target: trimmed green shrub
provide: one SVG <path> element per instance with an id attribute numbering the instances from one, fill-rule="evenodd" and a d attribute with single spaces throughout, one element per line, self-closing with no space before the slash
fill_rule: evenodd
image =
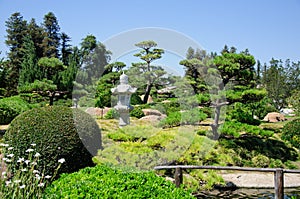
<path id="1" fill-rule="evenodd" d="M 181 112 L 178 111 L 169 113 L 169 115 L 164 119 L 160 121 L 160 125 L 164 127 L 173 127 L 183 125 L 195 124 L 199 122 L 204 120 L 207 116 L 201 109 L 195 108 L 190 110 Z"/>
<path id="2" fill-rule="evenodd" d="M 251 161 L 255 167 L 260 167 L 265 168 L 269 166 L 270 162 L 269 158 L 267 156 L 260 154 L 256 156 L 251 159 Z"/>
<path id="3" fill-rule="evenodd" d="M 11 123 L 9 128 L 4 136 L 4 142 L 14 147 L 12 151 L 5 151 L 9 153 L 13 153 L 15 157 L 23 157 L 27 154 L 26 150 L 30 149 L 32 144 L 36 144 L 36 150 L 42 155 L 39 159 L 39 170 L 41 171 L 45 170 L 45 174 L 52 175 L 58 165 L 58 160 L 62 158 L 66 159 L 66 163 L 61 166 L 59 173 L 67 173 L 76 171 L 84 167 L 94 165 L 92 161 L 92 155 L 96 154 L 97 150 L 101 148 L 101 135 L 100 130 L 95 120 L 88 114 L 78 109 L 72 109 L 67 107 L 57 106 L 50 107 L 47 107 L 32 109 L 16 117 Z M 12 164 L 11 166 L 13 171 L 19 168 L 17 164 Z"/>
<path id="4" fill-rule="evenodd" d="M 130 99 L 130 104 L 133 105 L 143 104 L 143 102 L 141 98 L 137 93 L 133 93 Z"/>
<path id="5" fill-rule="evenodd" d="M 144 112 L 143 112 L 141 107 L 138 106 L 134 107 L 134 108 L 130 113 L 131 118 L 132 117 L 141 118 L 145 116 Z"/>
<path id="6" fill-rule="evenodd" d="M 0 124 L 8 124 L 17 116 L 21 113 L 26 111 L 30 109 L 30 107 L 29 103 L 28 103 L 19 96 L 14 96 L 12 97 L 11 97 L 0 99 Z"/>
<path id="7" fill-rule="evenodd" d="M 104 119 L 114 119 L 119 117 L 119 114 L 116 109 L 113 108 L 111 109 L 104 115 Z"/>
<path id="8" fill-rule="evenodd" d="M 270 137 L 274 135 L 274 131 L 261 129 L 260 127 L 247 124 L 239 122 L 231 121 L 227 121 L 221 126 L 220 131 L 222 135 L 230 135 L 235 137 L 239 137 L 241 133 L 245 133 L 254 135 L 258 135 L 262 137 Z"/>
<path id="9" fill-rule="evenodd" d="M 172 182 L 168 181 L 152 172 L 140 172 L 124 170 L 113 168 L 106 166 L 100 165 L 95 167 L 82 169 L 78 172 L 70 174 L 63 174 L 60 179 L 59 179 L 48 186 L 44 193 L 44 197 L 49 199 L 64 198 L 70 198 L 74 199 L 79 198 L 92 199 L 100 197 L 104 199 L 109 198 L 143 198 L 147 199 L 151 198 L 155 199 L 164 198 L 179 198 L 183 199 L 188 198 L 194 198 L 189 191 L 187 191 L 182 188 L 176 188 Z"/>
<path id="10" fill-rule="evenodd" d="M 295 147 L 299 149 L 300 149 L 300 118 L 293 120 L 285 124 L 282 130 L 282 139 L 288 141 Z"/>

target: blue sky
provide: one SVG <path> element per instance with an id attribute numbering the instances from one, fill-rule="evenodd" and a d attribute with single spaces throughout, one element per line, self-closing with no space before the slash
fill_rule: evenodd
<path id="1" fill-rule="evenodd" d="M 72 45 L 78 45 L 85 36 L 89 34 L 95 35 L 99 41 L 104 42 L 116 35 L 134 29 L 148 27 L 153 27 L 171 30 L 178 32 L 196 42 L 209 52 L 220 52 L 224 45 L 235 46 L 239 52 L 248 48 L 251 54 L 263 63 L 270 61 L 272 57 L 279 59 L 285 60 L 289 58 L 293 61 L 300 61 L 300 0 L 222 0 L 190 0 L 186 1 L 180 0 L 153 0 L 149 1 L 139 0 L 113 0 L 109 1 L 93 0 L 78 1 L 70 0 L 0 0 L 0 51 L 2 51 L 1 57 L 3 57 L 7 48 L 4 43 L 6 32 L 5 22 L 13 12 L 20 12 L 27 21 L 34 17 L 38 23 L 41 23 L 45 14 L 51 11 L 56 15 L 62 32 L 66 32 L 72 39 Z"/>

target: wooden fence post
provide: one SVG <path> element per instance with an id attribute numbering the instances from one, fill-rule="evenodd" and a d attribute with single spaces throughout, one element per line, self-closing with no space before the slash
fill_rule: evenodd
<path id="1" fill-rule="evenodd" d="M 181 183 L 182 185 L 183 179 L 182 168 L 178 167 L 176 167 L 174 176 L 175 182 L 176 187 L 180 187 Z"/>
<path id="2" fill-rule="evenodd" d="M 276 169 L 276 170 L 274 174 L 275 191 L 275 199 L 284 199 L 284 174 L 283 169 Z"/>

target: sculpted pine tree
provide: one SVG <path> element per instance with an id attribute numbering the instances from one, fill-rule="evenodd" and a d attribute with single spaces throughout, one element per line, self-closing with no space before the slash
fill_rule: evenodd
<path id="1" fill-rule="evenodd" d="M 144 94 L 143 103 L 147 103 L 150 93 L 155 81 L 156 81 L 166 73 L 161 67 L 153 66 L 150 64 L 154 61 L 161 58 L 164 51 L 163 49 L 156 48 L 157 45 L 156 42 L 149 40 L 151 41 L 143 41 L 139 43 L 138 43 L 134 45 L 142 49 L 139 53 L 135 54 L 134 56 L 138 57 L 145 62 L 139 63 L 134 63 L 133 66 L 134 70 L 142 72 L 141 75 L 145 78 L 146 82 L 146 86 Z"/>
<path id="2" fill-rule="evenodd" d="M 254 57 L 248 53 L 248 51 L 237 53 L 234 47 L 232 47 L 232 52 L 228 52 L 227 48 L 224 48 L 221 55 L 215 57 L 214 60 L 215 67 L 218 71 L 220 76 L 220 80 L 217 86 L 217 94 L 224 93 L 225 88 L 228 83 L 232 82 L 233 85 L 242 85 L 247 86 L 251 85 L 255 77 L 255 73 L 254 69 L 255 61 Z M 221 108 L 229 103 L 225 98 L 221 96 L 217 96 L 215 101 L 212 104 L 215 109 L 214 120 L 212 126 L 211 124 L 213 135 L 213 139 L 217 139 L 219 135 L 218 133 L 219 121 L 221 113 Z"/>

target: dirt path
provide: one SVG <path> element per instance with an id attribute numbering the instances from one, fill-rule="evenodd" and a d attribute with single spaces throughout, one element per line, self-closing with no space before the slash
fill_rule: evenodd
<path id="1" fill-rule="evenodd" d="M 226 182 L 230 182 L 234 183 L 237 187 L 244 188 L 274 188 L 274 174 L 272 173 L 251 172 L 250 172 L 236 172 L 232 173 L 224 173 L 220 174 Z M 288 173 L 284 174 L 284 187 L 300 187 L 300 174 L 295 174 Z"/>

